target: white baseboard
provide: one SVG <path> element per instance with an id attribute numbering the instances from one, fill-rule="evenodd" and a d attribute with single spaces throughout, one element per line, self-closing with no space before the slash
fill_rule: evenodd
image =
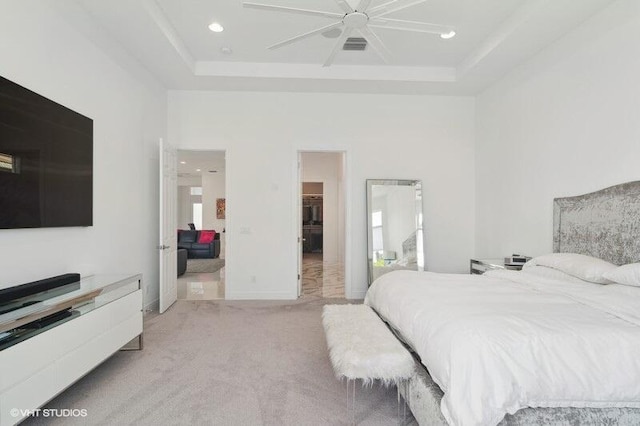
<path id="1" fill-rule="evenodd" d="M 366 292 L 367 291 L 353 291 L 348 295 L 347 299 L 352 300 L 360 300 L 365 298 Z"/>
<path id="2" fill-rule="evenodd" d="M 156 299 L 152 301 L 143 306 L 144 312 L 153 311 L 159 311 L 159 299 Z"/>

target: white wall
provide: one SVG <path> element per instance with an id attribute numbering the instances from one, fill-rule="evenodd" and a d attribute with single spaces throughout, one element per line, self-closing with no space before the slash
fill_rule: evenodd
<path id="1" fill-rule="evenodd" d="M 193 214 L 192 197 L 190 191 L 191 186 L 184 186 L 180 185 L 180 178 L 178 178 L 179 183 L 178 187 L 177 196 L 177 229 L 189 229 L 187 224 L 193 222 Z"/>
<path id="2" fill-rule="evenodd" d="M 302 178 L 303 182 L 323 182 L 323 261 L 328 262 L 333 262 L 344 261 L 344 258 L 340 258 L 341 252 L 340 245 L 344 245 L 344 231 L 340 232 L 339 187 L 341 177 L 342 155 L 338 153 L 304 152 L 301 157 L 302 161 Z"/>
<path id="3" fill-rule="evenodd" d="M 202 180 L 201 176 L 178 176 L 177 207 L 177 229 L 189 229 L 188 224 L 193 222 L 193 203 L 202 203 L 202 196 L 198 195 L 191 195 L 191 187 L 202 187 Z"/>
<path id="4" fill-rule="evenodd" d="M 0 74 L 11 80 L 93 119 L 94 123 L 94 226 L 85 228 L 63 228 L 0 230 L 0 289 L 68 272 L 93 273 L 144 273 L 145 303 L 151 304 L 158 299 L 158 254 L 155 248 L 158 242 L 158 138 L 166 133 L 166 92 L 143 70 L 134 76 L 78 32 L 53 9 L 52 2 L 34 0 L 27 2 L 3 2 L 0 18 Z"/>
<path id="5" fill-rule="evenodd" d="M 476 255 L 499 257 L 514 252 L 536 255 L 552 251 L 552 201 L 554 197 L 578 195 L 620 183 L 640 179 L 640 28 L 640 2 L 633 0 L 620 0 L 514 71 L 477 98 L 477 160 L 476 171 L 477 223 Z"/>
<path id="6" fill-rule="evenodd" d="M 227 255 L 226 274 L 227 296 L 233 298 L 295 298 L 297 290 L 296 277 L 297 252 L 296 247 L 297 151 L 322 149 L 347 150 L 347 170 L 345 191 L 347 195 L 347 258 L 352 270 L 346 277 L 347 295 L 362 298 L 367 287 L 366 260 L 365 179 L 373 178 L 422 179 L 424 187 L 426 266 L 432 271 L 465 272 L 473 252 L 475 208 L 474 203 L 474 99 L 462 97 L 279 93 L 169 91 L 169 140 L 182 149 L 227 150 Z"/>

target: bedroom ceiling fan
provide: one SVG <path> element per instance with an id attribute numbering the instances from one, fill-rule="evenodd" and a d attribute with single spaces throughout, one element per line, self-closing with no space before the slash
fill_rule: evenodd
<path id="1" fill-rule="evenodd" d="M 361 0 L 355 9 L 345 0 L 334 0 L 341 9 L 342 13 L 312 10 L 248 2 L 243 2 L 243 7 L 289 13 L 316 16 L 337 20 L 332 23 L 269 46 L 268 49 L 276 49 L 301 40 L 338 28 L 341 32 L 335 45 L 322 66 L 328 67 L 332 64 L 338 52 L 353 33 L 358 33 L 387 64 L 390 58 L 390 52 L 374 31 L 374 29 L 382 28 L 412 32 L 438 34 L 441 38 L 448 39 L 455 35 L 455 29 L 450 26 L 388 18 L 386 16 L 393 13 L 427 1 L 428 0 L 391 0 L 378 6 L 370 7 L 372 0 Z"/>

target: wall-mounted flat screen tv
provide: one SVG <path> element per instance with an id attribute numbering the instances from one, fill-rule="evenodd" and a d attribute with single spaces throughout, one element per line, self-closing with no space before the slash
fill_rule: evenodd
<path id="1" fill-rule="evenodd" d="M 93 214 L 93 120 L 29 90 L 0 76 L 0 229 L 81 226 L 91 226 Z"/>

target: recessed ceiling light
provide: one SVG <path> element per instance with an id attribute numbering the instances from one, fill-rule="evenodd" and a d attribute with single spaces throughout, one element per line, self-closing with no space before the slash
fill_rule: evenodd
<path id="1" fill-rule="evenodd" d="M 227 54 L 228 55 L 232 53 L 232 49 L 230 47 L 226 47 L 226 46 L 220 49 L 223 54 Z"/>
<path id="2" fill-rule="evenodd" d="M 186 164 L 186 161 L 180 161 L 180 164 Z"/>
<path id="3" fill-rule="evenodd" d="M 201 172 L 201 169 L 196 169 L 196 172 Z"/>
<path id="4" fill-rule="evenodd" d="M 449 39 L 453 38 L 456 34 L 456 32 L 452 30 L 453 31 L 451 31 L 447 33 L 440 34 L 440 37 L 443 39 Z"/>
<path id="5" fill-rule="evenodd" d="M 207 27 L 212 31 L 218 33 L 223 31 L 224 29 L 224 27 L 220 24 L 217 22 L 213 22 Z"/>

